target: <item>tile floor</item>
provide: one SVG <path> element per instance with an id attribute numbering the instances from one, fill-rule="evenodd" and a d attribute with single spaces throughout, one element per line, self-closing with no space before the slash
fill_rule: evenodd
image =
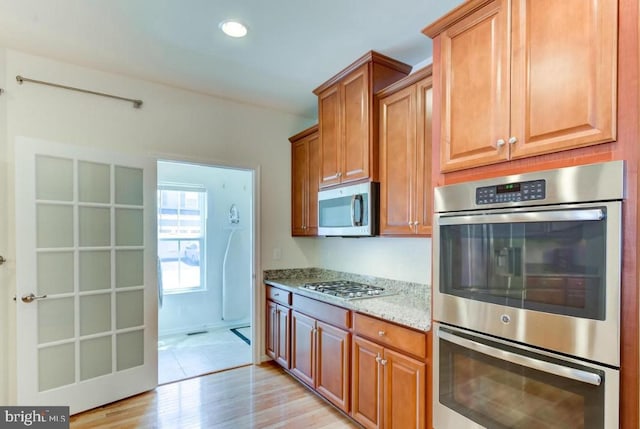
<path id="1" fill-rule="evenodd" d="M 184 334 L 161 337 L 158 342 L 159 349 L 158 354 L 159 384 L 163 384 L 251 363 L 251 347 L 244 341 L 228 329 L 218 329 L 195 335 L 188 335 Z M 251 340 L 251 328 L 240 328 L 239 331 L 246 337 Z"/>

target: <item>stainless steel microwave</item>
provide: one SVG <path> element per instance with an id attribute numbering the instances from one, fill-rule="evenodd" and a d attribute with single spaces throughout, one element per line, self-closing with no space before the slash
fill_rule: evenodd
<path id="1" fill-rule="evenodd" d="M 379 189 L 379 184 L 375 182 L 367 182 L 319 191 L 318 198 L 318 235 L 325 236 L 373 236 L 378 234 L 378 215 L 379 207 L 378 203 Z"/>

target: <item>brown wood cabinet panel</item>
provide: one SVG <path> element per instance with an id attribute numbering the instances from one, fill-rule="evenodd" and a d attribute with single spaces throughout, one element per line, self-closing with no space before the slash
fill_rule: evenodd
<path id="1" fill-rule="evenodd" d="M 335 326 L 347 329 L 350 328 L 350 313 L 347 309 L 322 302 L 301 295 L 293 294 L 293 306 L 295 310 L 311 316 L 319 320 L 326 322 Z"/>
<path id="2" fill-rule="evenodd" d="M 275 351 L 275 360 L 282 366 L 287 369 L 290 367 L 290 334 L 291 330 L 290 325 L 290 321 L 291 309 L 278 305 L 276 310 L 277 332 L 277 347 Z"/>
<path id="3" fill-rule="evenodd" d="M 431 132 L 432 90 L 431 67 L 416 73 L 421 76 L 412 75 L 400 81 L 390 90 L 379 92 L 380 126 L 380 187 L 381 191 L 380 208 L 380 235 L 430 235 L 432 230 L 431 223 L 432 200 L 431 177 Z M 399 85 L 405 81 L 404 87 Z"/>
<path id="4" fill-rule="evenodd" d="M 391 347 L 423 359 L 426 357 L 426 333 L 417 331 L 385 321 L 358 313 L 354 313 L 354 333 L 371 339 L 380 344 Z"/>
<path id="5" fill-rule="evenodd" d="M 428 71 L 429 76 L 416 83 L 417 95 L 417 143 L 416 189 L 415 210 L 416 234 L 426 236 L 431 236 L 432 232 L 433 194 L 431 183 L 432 169 L 432 136 L 433 80 L 431 75 L 431 71 Z"/>
<path id="6" fill-rule="evenodd" d="M 440 109 L 442 110 L 440 167 L 443 172 L 502 161 L 508 159 L 508 151 L 505 142 L 499 147 L 497 141 L 508 138 L 509 128 L 509 72 L 510 62 L 508 32 L 508 0 L 494 0 L 483 8 L 457 22 L 441 34 L 441 53 L 438 59 L 442 72 Z"/>
<path id="7" fill-rule="evenodd" d="M 277 309 L 277 304 L 271 301 L 267 301 L 266 309 L 267 313 L 265 334 L 266 332 L 265 350 L 266 354 L 272 359 L 276 359 L 276 350 L 278 346 L 278 332 Z"/>
<path id="8" fill-rule="evenodd" d="M 294 310 L 291 315 L 291 372 L 302 381 L 312 387 L 315 387 L 315 382 L 316 372 L 315 365 L 316 361 L 315 320 L 312 318 L 299 313 Z"/>
<path id="9" fill-rule="evenodd" d="M 291 297 L 292 296 L 291 292 L 282 289 L 267 285 L 266 288 L 266 299 L 285 305 L 291 305 L 292 300 Z"/>
<path id="10" fill-rule="evenodd" d="M 352 396 L 351 415 L 355 420 L 368 429 L 375 429 L 381 427 L 382 419 L 382 393 L 383 393 L 380 367 L 378 361 L 382 356 L 385 349 L 381 346 L 358 336 L 354 336 L 352 350 L 352 387 L 351 392 Z"/>
<path id="11" fill-rule="evenodd" d="M 319 174 L 319 150 L 317 125 L 289 138 L 292 144 L 291 149 L 292 166 L 291 211 L 292 236 L 300 236 L 317 235 L 317 205 Z"/>
<path id="12" fill-rule="evenodd" d="M 517 142 L 509 146 L 511 159 L 524 157 L 615 140 L 616 131 L 617 17 L 617 1 L 596 1 L 568 0 L 559 2 L 552 0 L 512 0 L 512 19 L 511 130 L 509 136 L 517 137 Z"/>
<path id="13" fill-rule="evenodd" d="M 342 147 L 340 178 L 341 183 L 351 182 L 369 177 L 369 164 L 370 144 L 369 125 L 370 121 L 369 82 L 369 65 L 365 64 L 353 72 L 341 83 L 342 93 L 344 141 Z"/>
<path id="14" fill-rule="evenodd" d="M 380 235 L 414 235 L 414 230 L 413 220 L 414 208 L 412 204 L 416 171 L 416 91 L 413 85 L 380 100 Z"/>
<path id="15" fill-rule="evenodd" d="M 384 368 L 384 428 L 389 429 L 395 428 L 400 429 L 425 429 L 426 409 L 426 367 L 424 363 L 385 348 L 382 364 Z"/>
<path id="16" fill-rule="evenodd" d="M 319 117 L 320 161 L 320 186 L 328 186 L 340 183 L 339 173 L 341 173 L 342 168 L 341 156 L 342 128 L 341 97 L 340 86 L 337 84 L 318 94 L 318 113 Z"/>
<path id="17" fill-rule="evenodd" d="M 322 395 L 343 411 L 348 412 L 349 408 L 350 341 L 350 334 L 349 332 L 318 321 L 316 324 L 317 357 L 316 380 L 316 390 Z"/>

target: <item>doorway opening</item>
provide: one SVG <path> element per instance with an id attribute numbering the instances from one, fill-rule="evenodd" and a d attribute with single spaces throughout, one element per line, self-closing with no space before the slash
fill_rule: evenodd
<path id="1" fill-rule="evenodd" d="M 157 195 L 159 308 L 158 313 L 158 381 L 162 384 L 252 363 L 252 305 L 254 249 L 254 174 L 252 170 L 169 161 L 157 161 L 158 189 Z"/>

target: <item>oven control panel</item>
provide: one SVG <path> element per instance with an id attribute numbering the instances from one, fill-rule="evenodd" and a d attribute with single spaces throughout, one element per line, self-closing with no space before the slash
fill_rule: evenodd
<path id="1" fill-rule="evenodd" d="M 546 198 L 546 180 L 529 181 L 481 187 L 476 188 L 476 205 L 503 203 L 536 200 L 542 200 Z"/>

